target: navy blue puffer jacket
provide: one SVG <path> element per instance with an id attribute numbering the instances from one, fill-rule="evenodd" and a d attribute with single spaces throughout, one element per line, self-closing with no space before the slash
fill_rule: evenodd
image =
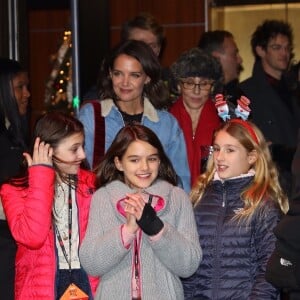
<path id="1" fill-rule="evenodd" d="M 272 200 L 264 200 L 262 205 L 257 209 L 249 223 L 233 220 L 233 216 L 243 208 L 243 202 L 240 197 L 240 193 L 254 178 L 250 177 L 241 177 L 224 181 L 216 180 L 209 185 L 199 204 L 195 208 L 195 213 L 200 242 L 203 252 L 203 259 L 196 273 L 187 279 L 183 280 L 185 299 L 241 300 L 276 299 L 278 295 L 277 290 L 265 280 L 265 269 L 267 261 L 275 246 L 275 237 L 272 231 L 280 219 L 280 210 Z"/>

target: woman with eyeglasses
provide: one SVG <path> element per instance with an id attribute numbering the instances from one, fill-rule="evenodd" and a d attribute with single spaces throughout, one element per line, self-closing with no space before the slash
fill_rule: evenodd
<path id="1" fill-rule="evenodd" d="M 183 131 L 185 139 L 189 164 L 191 175 L 191 183 L 194 184 L 197 177 L 204 169 L 203 163 L 209 154 L 207 150 L 211 144 L 213 132 L 219 125 L 221 121 L 218 116 L 212 98 L 212 94 L 216 92 L 221 85 L 222 79 L 222 68 L 218 61 L 198 48 L 193 48 L 181 54 L 177 60 L 171 67 L 171 71 L 177 83 L 177 88 L 180 95 L 176 102 L 171 106 L 170 111 L 177 119 Z"/>

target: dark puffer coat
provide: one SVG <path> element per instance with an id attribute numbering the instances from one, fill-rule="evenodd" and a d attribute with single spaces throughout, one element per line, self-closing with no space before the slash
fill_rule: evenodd
<path id="1" fill-rule="evenodd" d="M 240 197 L 240 193 L 254 179 L 250 176 L 228 180 L 223 183 L 219 180 L 213 181 L 208 187 L 200 202 L 195 208 L 195 213 L 200 242 L 203 250 L 203 259 L 196 273 L 187 279 L 183 279 L 185 299 L 235 300 L 266 299 L 276 299 L 278 295 L 277 290 L 265 280 L 265 269 L 267 261 L 274 248 L 275 240 L 273 229 L 278 223 L 280 216 L 280 210 L 271 200 L 265 200 L 255 213 L 249 223 L 233 220 L 233 216 L 243 207 L 243 202 Z"/>
<path id="2" fill-rule="evenodd" d="M 275 286 L 284 290 L 290 293 L 290 299 L 300 299 L 300 234 L 299 230 L 300 226 L 300 197 L 291 202 L 290 208 L 288 212 L 274 229 L 275 236 L 277 237 L 276 247 L 268 262 L 267 266 L 266 279 Z"/>

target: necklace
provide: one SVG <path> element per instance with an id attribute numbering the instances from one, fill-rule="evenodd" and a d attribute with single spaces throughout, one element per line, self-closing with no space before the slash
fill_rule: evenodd
<path id="1" fill-rule="evenodd" d="M 142 118 L 143 114 L 143 113 L 136 114 L 132 115 L 128 114 L 127 113 L 120 110 L 121 113 L 125 124 L 137 124 L 141 123 Z"/>
<path id="2" fill-rule="evenodd" d="M 67 207 L 68 187 L 66 183 L 57 183 L 55 187 L 55 196 L 52 212 L 53 212 L 54 220 L 60 222 L 67 214 Z"/>

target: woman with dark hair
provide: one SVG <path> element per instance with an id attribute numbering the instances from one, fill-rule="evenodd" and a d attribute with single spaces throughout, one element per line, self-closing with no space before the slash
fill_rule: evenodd
<path id="1" fill-rule="evenodd" d="M 81 296 L 83 292 L 91 299 L 98 283 L 96 278 L 89 278 L 81 266 L 78 253 L 78 248 L 85 234 L 88 218 L 91 196 L 94 189 L 95 177 L 93 173 L 83 170 L 80 166 L 85 159 L 84 146 L 84 132 L 82 123 L 75 118 L 59 112 L 52 112 L 41 117 L 36 124 L 34 131 L 32 155 L 24 153 L 28 166 L 25 176 L 11 179 L 8 184 L 3 185 L 0 192 L 9 227 L 17 243 L 16 274 L 15 300 L 32 299 L 60 299 L 63 294 L 76 293 Z"/>
<path id="2" fill-rule="evenodd" d="M 96 111 L 95 104 L 89 103 L 82 106 L 79 113 L 79 118 L 84 125 L 85 130 L 86 142 L 85 147 L 88 160 L 91 166 L 96 166 L 98 162 L 95 158 L 98 153 L 97 147 L 102 143 L 104 150 L 108 149 L 117 133 L 123 126 L 129 123 L 140 123 L 152 129 L 157 135 L 163 145 L 165 151 L 172 163 L 177 174 L 181 180 L 183 187 L 186 191 L 190 191 L 190 177 L 183 134 L 175 118 L 162 108 L 167 106 L 168 100 L 166 87 L 161 80 L 161 67 L 156 56 L 148 45 L 141 41 L 131 40 L 122 43 L 116 47 L 108 58 L 103 61 L 98 83 L 99 88 L 100 106 L 99 112 Z M 104 118 L 104 124 L 101 133 L 97 128 L 97 118 Z M 95 142 L 99 134 L 104 136 L 102 142 Z M 105 153 L 100 153 L 99 158 Z"/>
<path id="3" fill-rule="evenodd" d="M 17 61 L 6 58 L 0 58 L 0 143 L 1 147 L 0 152 L 0 186 L 11 177 L 17 175 L 22 164 L 23 158 L 22 152 L 27 148 L 28 129 L 27 112 L 28 100 L 30 96 L 28 89 L 29 79 L 26 71 Z M 0 292 L 1 298 L 10 300 L 14 298 L 15 255 L 16 253 L 16 244 L 9 230 L 5 215 L 0 200 L 0 263 L 1 267 L 0 274 Z"/>
<path id="4" fill-rule="evenodd" d="M 178 93 L 180 96 L 170 109 L 170 111 L 176 118 L 183 131 L 187 150 L 188 159 L 193 186 L 197 177 L 205 168 L 203 164 L 208 155 L 207 150 L 211 144 L 214 130 L 219 126 L 221 122 L 217 114 L 212 98 L 213 93 L 216 93 L 220 87 L 223 79 L 222 74 L 222 68 L 219 62 L 213 57 L 198 48 L 193 48 L 181 54 L 175 63 L 170 67 L 176 82 Z"/>
<path id="5" fill-rule="evenodd" d="M 83 266 L 88 273 L 94 276 L 101 276 L 101 283 L 96 291 L 95 299 L 165 299 L 183 299 L 183 289 L 179 277 L 187 277 L 193 274 L 197 268 L 202 256 L 195 225 L 192 207 L 188 197 L 184 191 L 176 186 L 176 174 L 158 138 L 153 131 L 143 125 L 128 125 L 120 130 L 104 157 L 97 172 L 97 190 L 93 197 L 86 236 L 80 249 L 80 259 Z"/>

